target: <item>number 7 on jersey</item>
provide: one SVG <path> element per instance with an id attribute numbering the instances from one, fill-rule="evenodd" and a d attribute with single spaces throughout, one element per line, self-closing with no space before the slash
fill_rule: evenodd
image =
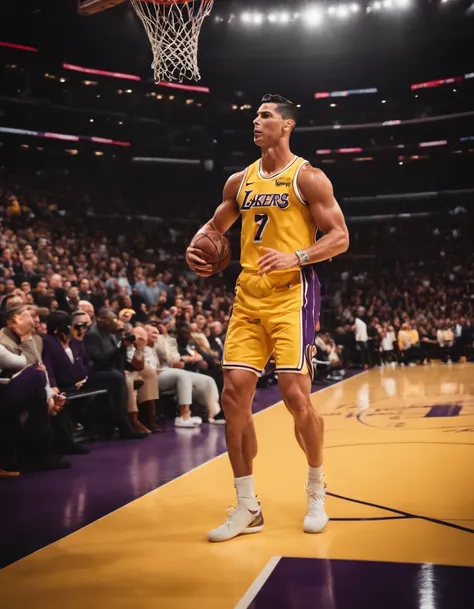
<path id="1" fill-rule="evenodd" d="M 255 217 L 255 221 L 258 225 L 258 227 L 254 238 L 254 242 L 257 243 L 262 241 L 265 228 L 268 222 L 269 218 L 267 214 L 256 214 Z"/>

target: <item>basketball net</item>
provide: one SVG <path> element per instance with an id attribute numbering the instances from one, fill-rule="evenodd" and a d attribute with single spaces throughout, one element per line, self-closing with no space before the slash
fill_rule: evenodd
<path id="1" fill-rule="evenodd" d="M 157 1 L 131 0 L 132 5 L 143 24 L 150 42 L 153 54 L 152 66 L 155 82 L 166 81 L 200 80 L 200 76 L 198 64 L 198 46 L 200 30 L 204 19 L 210 14 L 214 0 L 165 0 Z"/>

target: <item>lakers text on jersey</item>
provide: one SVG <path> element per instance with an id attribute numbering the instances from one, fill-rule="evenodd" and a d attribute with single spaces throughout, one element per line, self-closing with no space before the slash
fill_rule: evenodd
<path id="1" fill-rule="evenodd" d="M 229 369 L 245 369 L 260 375 L 271 355 L 275 357 L 277 370 L 283 372 L 312 373 L 311 358 L 315 328 L 319 319 L 320 303 L 320 287 L 314 266 L 310 265 L 300 269 L 296 264 L 293 269 L 271 272 L 263 276 L 258 276 L 258 261 L 265 253 L 264 248 L 270 248 L 287 253 L 306 248 L 314 243 L 317 230 L 307 205 L 300 192 L 297 183 L 299 171 L 308 162 L 301 158 L 296 157 L 285 169 L 270 178 L 266 178 L 260 172 L 260 160 L 248 167 L 237 195 L 237 200 L 242 215 L 241 256 L 242 271 L 237 281 L 235 301 L 224 348 L 223 367 Z"/>

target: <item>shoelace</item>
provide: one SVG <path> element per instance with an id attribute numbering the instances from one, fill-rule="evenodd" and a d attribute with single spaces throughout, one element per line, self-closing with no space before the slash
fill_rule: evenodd
<path id="1" fill-rule="evenodd" d="M 318 490 L 319 491 L 310 492 L 310 486 L 305 482 L 305 489 L 308 495 L 308 499 L 312 499 L 308 506 L 308 514 L 312 516 L 318 516 L 321 511 L 324 511 L 325 503 L 326 488 L 327 488 L 326 476 L 323 472 L 322 477 L 322 489 Z"/>
<path id="2" fill-rule="evenodd" d="M 228 514 L 224 523 L 224 525 L 228 525 L 233 515 L 240 505 L 241 504 L 237 504 L 235 505 L 227 506 L 226 511 Z M 260 503 L 258 501 L 258 503 L 260 507 Z"/>

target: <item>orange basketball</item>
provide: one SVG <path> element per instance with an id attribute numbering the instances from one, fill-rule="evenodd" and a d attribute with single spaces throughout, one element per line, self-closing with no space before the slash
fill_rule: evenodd
<path id="1" fill-rule="evenodd" d="M 215 274 L 225 269 L 230 262 L 231 258 L 230 242 L 226 237 L 215 231 L 206 231 L 205 233 L 199 232 L 192 240 L 190 247 L 199 250 L 198 256 L 208 263 L 212 265 L 212 274 Z M 188 261 L 188 265 L 199 275 L 199 267 Z"/>

